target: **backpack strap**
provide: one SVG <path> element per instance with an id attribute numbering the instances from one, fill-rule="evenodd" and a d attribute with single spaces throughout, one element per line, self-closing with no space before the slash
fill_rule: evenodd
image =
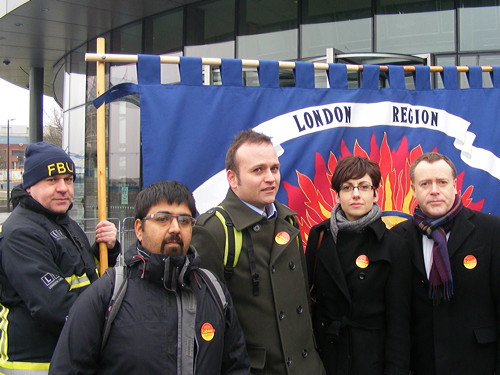
<path id="1" fill-rule="evenodd" d="M 242 232 L 236 230 L 232 221 L 228 214 L 222 206 L 217 206 L 215 209 L 215 215 L 220 220 L 225 232 L 224 266 L 224 277 L 227 281 L 231 278 L 234 271 L 234 268 L 237 264 L 241 252 L 243 241 Z"/>
<path id="2" fill-rule="evenodd" d="M 105 347 L 110 331 L 112 323 L 116 316 L 120 307 L 126 292 L 128 282 L 127 267 L 125 266 L 118 266 L 106 270 L 105 273 L 109 277 L 114 280 L 113 294 L 111 298 L 106 312 L 103 332 L 101 344 L 101 350 Z"/>
<path id="3" fill-rule="evenodd" d="M 319 234 L 318 239 L 316 246 L 311 248 L 312 268 L 311 282 L 310 291 L 309 289 L 311 302 L 314 305 L 316 302 L 316 279 L 317 257 L 317 251 L 320 247 L 321 246 L 326 229 L 322 228 Z"/>
<path id="4" fill-rule="evenodd" d="M 244 242 L 248 254 L 253 294 L 255 296 L 259 296 L 259 275 L 257 271 L 254 249 L 249 229 L 247 227 L 241 232 L 237 230 L 228 214 L 222 206 L 217 206 L 215 209 L 215 215 L 220 220 L 225 232 L 226 241 L 225 241 L 224 264 L 224 277 L 227 282 L 232 276 L 234 271 L 234 267 L 237 265 Z"/>
<path id="5" fill-rule="evenodd" d="M 4 237 L 2 229 L 2 225 L 0 223 L 0 244 L 1 245 L 3 238 Z M 2 262 L 2 248 L 0 245 L 0 264 L 0 268 L 3 267 Z M 0 286 L 1 288 L 1 284 Z"/>
<path id="6" fill-rule="evenodd" d="M 200 276 L 204 282 L 207 286 L 210 293 L 212 297 L 215 301 L 218 307 L 221 314 L 223 320 L 226 321 L 226 311 L 228 304 L 227 300 L 220 283 L 213 273 L 205 269 L 199 268 L 197 270 Z"/>
<path id="7" fill-rule="evenodd" d="M 255 254 L 253 244 L 249 230 L 244 230 L 244 237 L 245 245 L 247 249 L 249 264 L 249 268 L 251 276 L 252 287 L 252 291 L 254 296 L 259 296 L 259 287 L 260 277 L 257 271 Z"/>

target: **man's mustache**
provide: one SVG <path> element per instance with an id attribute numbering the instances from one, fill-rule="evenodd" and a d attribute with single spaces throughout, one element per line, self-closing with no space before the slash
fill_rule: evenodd
<path id="1" fill-rule="evenodd" d="M 178 235 L 172 235 L 167 237 L 162 241 L 161 248 L 161 252 L 164 253 L 166 245 L 170 244 L 175 243 L 179 245 L 180 249 L 182 249 L 184 248 L 184 244 L 180 236 Z"/>

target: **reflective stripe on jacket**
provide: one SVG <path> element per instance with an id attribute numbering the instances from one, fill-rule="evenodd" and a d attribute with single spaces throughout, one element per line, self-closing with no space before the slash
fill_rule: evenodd
<path id="1" fill-rule="evenodd" d="M 97 250 L 97 246 L 91 247 L 84 232 L 75 221 L 66 214 L 56 215 L 50 212 L 29 196 L 24 196 L 9 217 L 4 223 L 0 235 L 0 311 L 1 321 L 0 358 L 4 363 L 3 368 L 14 370 L 37 370 L 47 370 L 57 340 L 70 308 L 80 293 L 92 282 L 98 279 L 92 253 Z M 114 265 L 115 252 L 110 253 L 110 265 Z M 117 245 L 118 253 L 121 248 Z"/>

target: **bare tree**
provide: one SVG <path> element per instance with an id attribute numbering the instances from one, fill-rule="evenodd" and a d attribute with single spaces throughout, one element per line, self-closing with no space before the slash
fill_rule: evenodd
<path id="1" fill-rule="evenodd" d="M 52 113 L 47 114 L 48 118 L 44 125 L 43 136 L 44 141 L 55 145 L 62 148 L 63 117 L 63 113 L 61 107 L 54 106 L 52 109 Z"/>

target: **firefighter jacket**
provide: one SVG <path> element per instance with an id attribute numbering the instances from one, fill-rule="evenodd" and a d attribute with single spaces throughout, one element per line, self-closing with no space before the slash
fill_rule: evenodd
<path id="1" fill-rule="evenodd" d="M 249 374 L 249 365 L 242 332 L 227 289 L 213 276 L 214 282 L 226 298 L 227 304 L 223 309 L 197 266 L 198 258 L 194 249 L 190 247 L 187 256 L 176 257 L 159 254 L 152 254 L 139 246 L 133 252 L 127 251 L 128 279 L 126 292 L 113 322 L 106 342 L 101 349 L 104 322 L 114 287 L 114 278 L 104 276 L 89 288 L 77 301 L 71 310 L 57 346 L 51 363 L 50 374 L 101 374 L 112 375 L 117 374 L 238 375 Z"/>
<path id="2" fill-rule="evenodd" d="M 67 213 L 57 215 L 46 209 L 25 192 L 18 197 L 19 203 L 3 225 L 0 237 L 0 373 L 15 374 L 23 370 L 33 372 L 47 370 L 52 353 L 70 307 L 85 288 L 98 278 L 93 253 L 97 254 L 97 245 L 91 247 L 85 234 L 75 221 L 71 219 Z M 113 264 L 120 250 L 119 242 L 109 254 L 110 264 Z"/>
<path id="3" fill-rule="evenodd" d="M 282 375 L 324 374 L 324 369 L 315 346 L 309 306 L 306 262 L 298 228 L 293 223 L 295 212 L 276 201 L 277 216 L 270 219 L 260 215 L 246 205 L 229 189 L 227 196 L 221 204 L 230 217 L 235 229 L 251 238 L 247 241 L 243 240 L 243 245 L 231 277 L 226 277 L 226 281 L 231 294 L 244 332 L 253 374 Z M 192 243 L 200 253 L 201 265 L 213 271 L 220 277 L 225 277 L 224 266 L 226 235 L 232 229 L 223 226 L 213 209 L 200 216 L 194 229 Z M 250 269 L 254 257 L 257 277 L 253 277 Z"/>

